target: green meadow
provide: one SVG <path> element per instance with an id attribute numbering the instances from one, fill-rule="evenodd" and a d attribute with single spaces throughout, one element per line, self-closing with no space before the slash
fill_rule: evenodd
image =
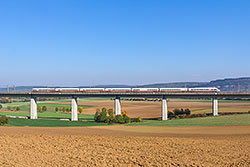
<path id="1" fill-rule="evenodd" d="M 250 114 L 241 114 L 237 115 L 228 115 L 220 116 L 212 117 L 214 116 L 208 117 L 195 118 L 183 119 L 177 119 L 161 121 L 155 120 L 144 121 L 137 123 L 128 124 L 128 126 L 173 126 L 171 127 L 178 126 L 223 126 L 242 125 L 250 125 Z"/>
<path id="2" fill-rule="evenodd" d="M 56 106 L 57 107 L 60 108 L 64 107 L 67 108 L 71 108 L 70 100 L 66 99 L 67 100 L 63 100 L 47 101 L 37 101 L 37 105 L 44 106 L 48 107 L 47 108 L 47 111 L 55 111 Z M 7 108 L 8 106 L 12 107 L 16 107 L 18 106 L 20 107 L 20 111 L 25 111 L 29 112 L 30 110 L 30 102 L 15 102 L 11 103 L 4 103 L 0 104 L 4 107 L 1 109 L 5 110 L 9 110 Z M 78 100 L 79 102 L 86 101 L 101 100 L 99 99 L 80 99 Z M 78 107 L 82 107 L 83 109 L 85 108 L 92 107 L 94 106 L 86 105 L 78 105 Z M 69 102 L 69 104 L 60 104 L 58 103 L 62 103 Z"/>

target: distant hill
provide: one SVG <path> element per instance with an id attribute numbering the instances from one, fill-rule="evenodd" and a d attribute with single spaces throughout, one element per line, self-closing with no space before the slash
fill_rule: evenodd
<path id="1" fill-rule="evenodd" d="M 118 88 L 123 88 L 127 87 L 131 88 L 136 87 L 142 87 L 144 88 L 149 87 L 154 87 L 161 88 L 165 87 L 174 88 L 172 87 L 183 88 L 202 87 L 216 87 L 220 89 L 221 91 L 230 92 L 238 92 L 236 91 L 243 92 L 250 92 L 250 77 L 246 77 L 242 78 L 231 78 L 214 80 L 209 82 L 181 82 L 165 83 L 147 84 L 134 86 L 136 85 L 97 85 L 93 87 L 99 88 L 102 87 L 109 88 L 113 87 Z M 47 87 L 45 86 L 20 86 L 16 87 L 16 92 L 29 92 L 35 87 Z M 8 88 L 0 88 L 0 92 L 6 92 Z M 12 88 L 9 88 L 10 93 L 11 92 L 15 90 Z M 79 86 L 82 87 L 90 87 L 88 86 Z"/>
<path id="2" fill-rule="evenodd" d="M 250 91 L 250 77 L 247 77 L 243 78 L 233 78 L 217 80 L 212 81 L 208 83 L 208 86 L 216 87 L 220 89 L 222 91 L 227 91 L 229 92 L 234 91 L 238 91 L 243 92 Z"/>
<path id="3" fill-rule="evenodd" d="M 200 87 L 216 87 L 220 89 L 221 91 L 230 92 L 238 92 L 236 91 L 243 92 L 250 91 L 250 77 L 246 77 L 244 78 L 235 78 L 221 79 L 208 82 L 186 82 L 168 83 L 154 84 L 144 85 L 140 86 L 143 87 L 160 87 L 158 88 L 165 87 L 175 87 L 182 88 L 187 87 L 185 88 Z"/>
<path id="4" fill-rule="evenodd" d="M 142 87 L 146 88 L 146 87 L 150 88 L 154 87 L 161 88 L 166 88 L 164 87 L 171 88 L 185 88 L 200 87 L 204 86 L 208 84 L 208 82 L 175 82 L 171 83 L 159 83 L 153 84 L 141 85 L 137 87 Z"/>

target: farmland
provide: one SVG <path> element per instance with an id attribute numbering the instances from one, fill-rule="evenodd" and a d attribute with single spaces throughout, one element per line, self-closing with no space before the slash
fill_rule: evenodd
<path id="1" fill-rule="evenodd" d="M 122 110 L 128 111 L 127 112 L 130 117 L 137 117 L 139 116 L 143 118 L 160 118 L 161 116 L 161 102 L 159 101 L 121 101 L 121 104 Z M 178 108 L 188 108 L 191 110 L 191 114 L 210 113 L 212 113 L 212 104 L 211 100 L 201 100 L 181 99 L 169 99 L 168 102 L 168 111 L 173 111 L 173 109 Z M 221 100 L 223 101 L 219 101 L 219 112 L 245 112 L 247 113 L 250 109 L 250 101 L 231 101 Z M 95 107 L 90 107 L 85 109 L 84 112 L 86 114 L 95 114 L 97 108 L 101 108 L 104 107 L 109 108 L 113 108 L 114 106 L 114 101 L 105 99 L 104 100 L 94 101 L 83 102 L 83 101 L 78 103 L 81 105 L 86 105 L 93 106 Z M 60 102 L 60 104 L 70 104 L 70 102 Z"/>
<path id="2" fill-rule="evenodd" d="M 58 127 L 54 128 L 50 127 L 0 127 L 1 138 L 0 162 L 1 166 L 69 166 L 98 166 L 126 166 L 244 166 L 249 166 L 249 139 L 250 135 L 249 126 L 238 126 L 198 127 L 166 127 L 138 126 L 134 127 L 128 126 L 103 126 L 99 127 L 67 127 L 62 128 Z"/>
<path id="3" fill-rule="evenodd" d="M 44 101 L 38 101 L 39 105 L 47 106 L 48 110 L 44 112 L 38 112 L 39 119 L 35 120 L 16 118 L 10 118 L 10 123 L 0 128 L 1 138 L 0 163 L 1 166 L 67 166 L 71 164 L 70 166 L 110 166 L 110 164 L 117 166 L 228 166 L 248 166 L 250 162 L 248 148 L 250 147 L 249 143 L 250 131 L 250 114 L 247 114 L 249 110 L 250 106 L 249 102 L 235 101 L 220 101 L 219 106 L 219 112 L 232 112 L 241 111 L 246 113 L 246 114 L 199 118 L 181 119 L 162 121 L 157 120 L 161 115 L 161 102 L 143 101 L 121 101 L 122 106 L 122 110 L 126 110 L 131 117 L 135 117 L 140 116 L 146 119 L 143 122 L 120 125 L 110 125 L 93 122 L 93 115 L 98 107 L 113 108 L 114 102 L 109 99 L 78 99 L 78 105 L 84 108 L 83 113 L 78 115 L 80 121 L 63 121 L 58 119 L 71 119 L 71 113 L 67 112 L 56 112 L 54 107 L 70 107 L 70 100 Z M 211 112 L 211 101 L 205 100 L 170 99 L 168 102 L 169 112 L 175 108 L 190 108 L 192 113 L 198 113 Z M 1 110 L 0 115 L 29 116 L 29 103 L 19 103 L 3 104 L 3 110 Z M 8 105 L 16 106 L 20 105 L 21 111 L 10 111 L 6 110 Z"/>

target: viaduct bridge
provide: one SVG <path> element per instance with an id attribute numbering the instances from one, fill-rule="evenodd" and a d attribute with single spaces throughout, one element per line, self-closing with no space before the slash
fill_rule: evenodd
<path id="1" fill-rule="evenodd" d="M 180 93 L 158 92 L 123 92 L 125 93 L 117 92 L 93 92 L 89 93 L 85 92 L 78 93 L 56 92 L 42 92 L 44 93 L 36 92 L 21 92 L 23 93 L 15 92 L 9 93 L 0 93 L 0 97 L 23 97 L 31 99 L 30 108 L 30 119 L 37 119 L 37 104 L 36 97 L 64 97 L 71 98 L 71 121 L 78 121 L 77 104 L 77 98 L 96 97 L 108 97 L 115 98 L 115 115 L 121 115 L 121 108 L 120 97 L 133 97 L 156 98 L 162 98 L 162 120 L 168 120 L 167 102 L 167 98 L 208 98 L 212 99 L 212 110 L 213 116 L 218 115 L 218 100 L 225 98 L 250 98 L 250 92 L 216 92 L 200 93 L 188 92 Z"/>

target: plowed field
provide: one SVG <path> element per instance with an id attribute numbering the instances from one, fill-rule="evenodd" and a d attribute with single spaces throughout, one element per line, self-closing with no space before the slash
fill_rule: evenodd
<path id="1" fill-rule="evenodd" d="M 107 126 L 106 127 L 68 128 L 8 127 L 0 127 L 0 166 L 207 166 L 250 166 L 249 152 L 250 144 L 250 126 L 202 127 L 139 127 Z"/>
<path id="2" fill-rule="evenodd" d="M 139 116 L 143 118 L 152 118 L 161 117 L 161 102 L 143 101 L 121 101 L 121 104 L 122 110 L 126 110 L 129 116 L 132 117 L 137 117 Z M 212 102 L 195 101 L 191 101 L 179 99 L 170 99 L 168 102 L 168 111 L 171 111 L 176 108 L 187 108 L 191 109 L 192 113 L 193 114 L 206 112 L 207 113 L 212 113 Z M 238 102 L 236 103 L 228 101 L 229 102 L 220 102 L 219 100 L 219 112 L 246 112 L 250 111 L 250 102 Z M 114 101 L 110 100 L 100 100 L 96 101 L 90 101 L 78 102 L 79 105 L 85 105 L 96 106 L 94 107 L 86 108 L 83 113 L 86 114 L 95 114 L 97 108 L 101 108 L 103 107 L 110 108 L 114 108 Z M 70 104 L 70 102 L 63 102 L 59 104 Z"/>

